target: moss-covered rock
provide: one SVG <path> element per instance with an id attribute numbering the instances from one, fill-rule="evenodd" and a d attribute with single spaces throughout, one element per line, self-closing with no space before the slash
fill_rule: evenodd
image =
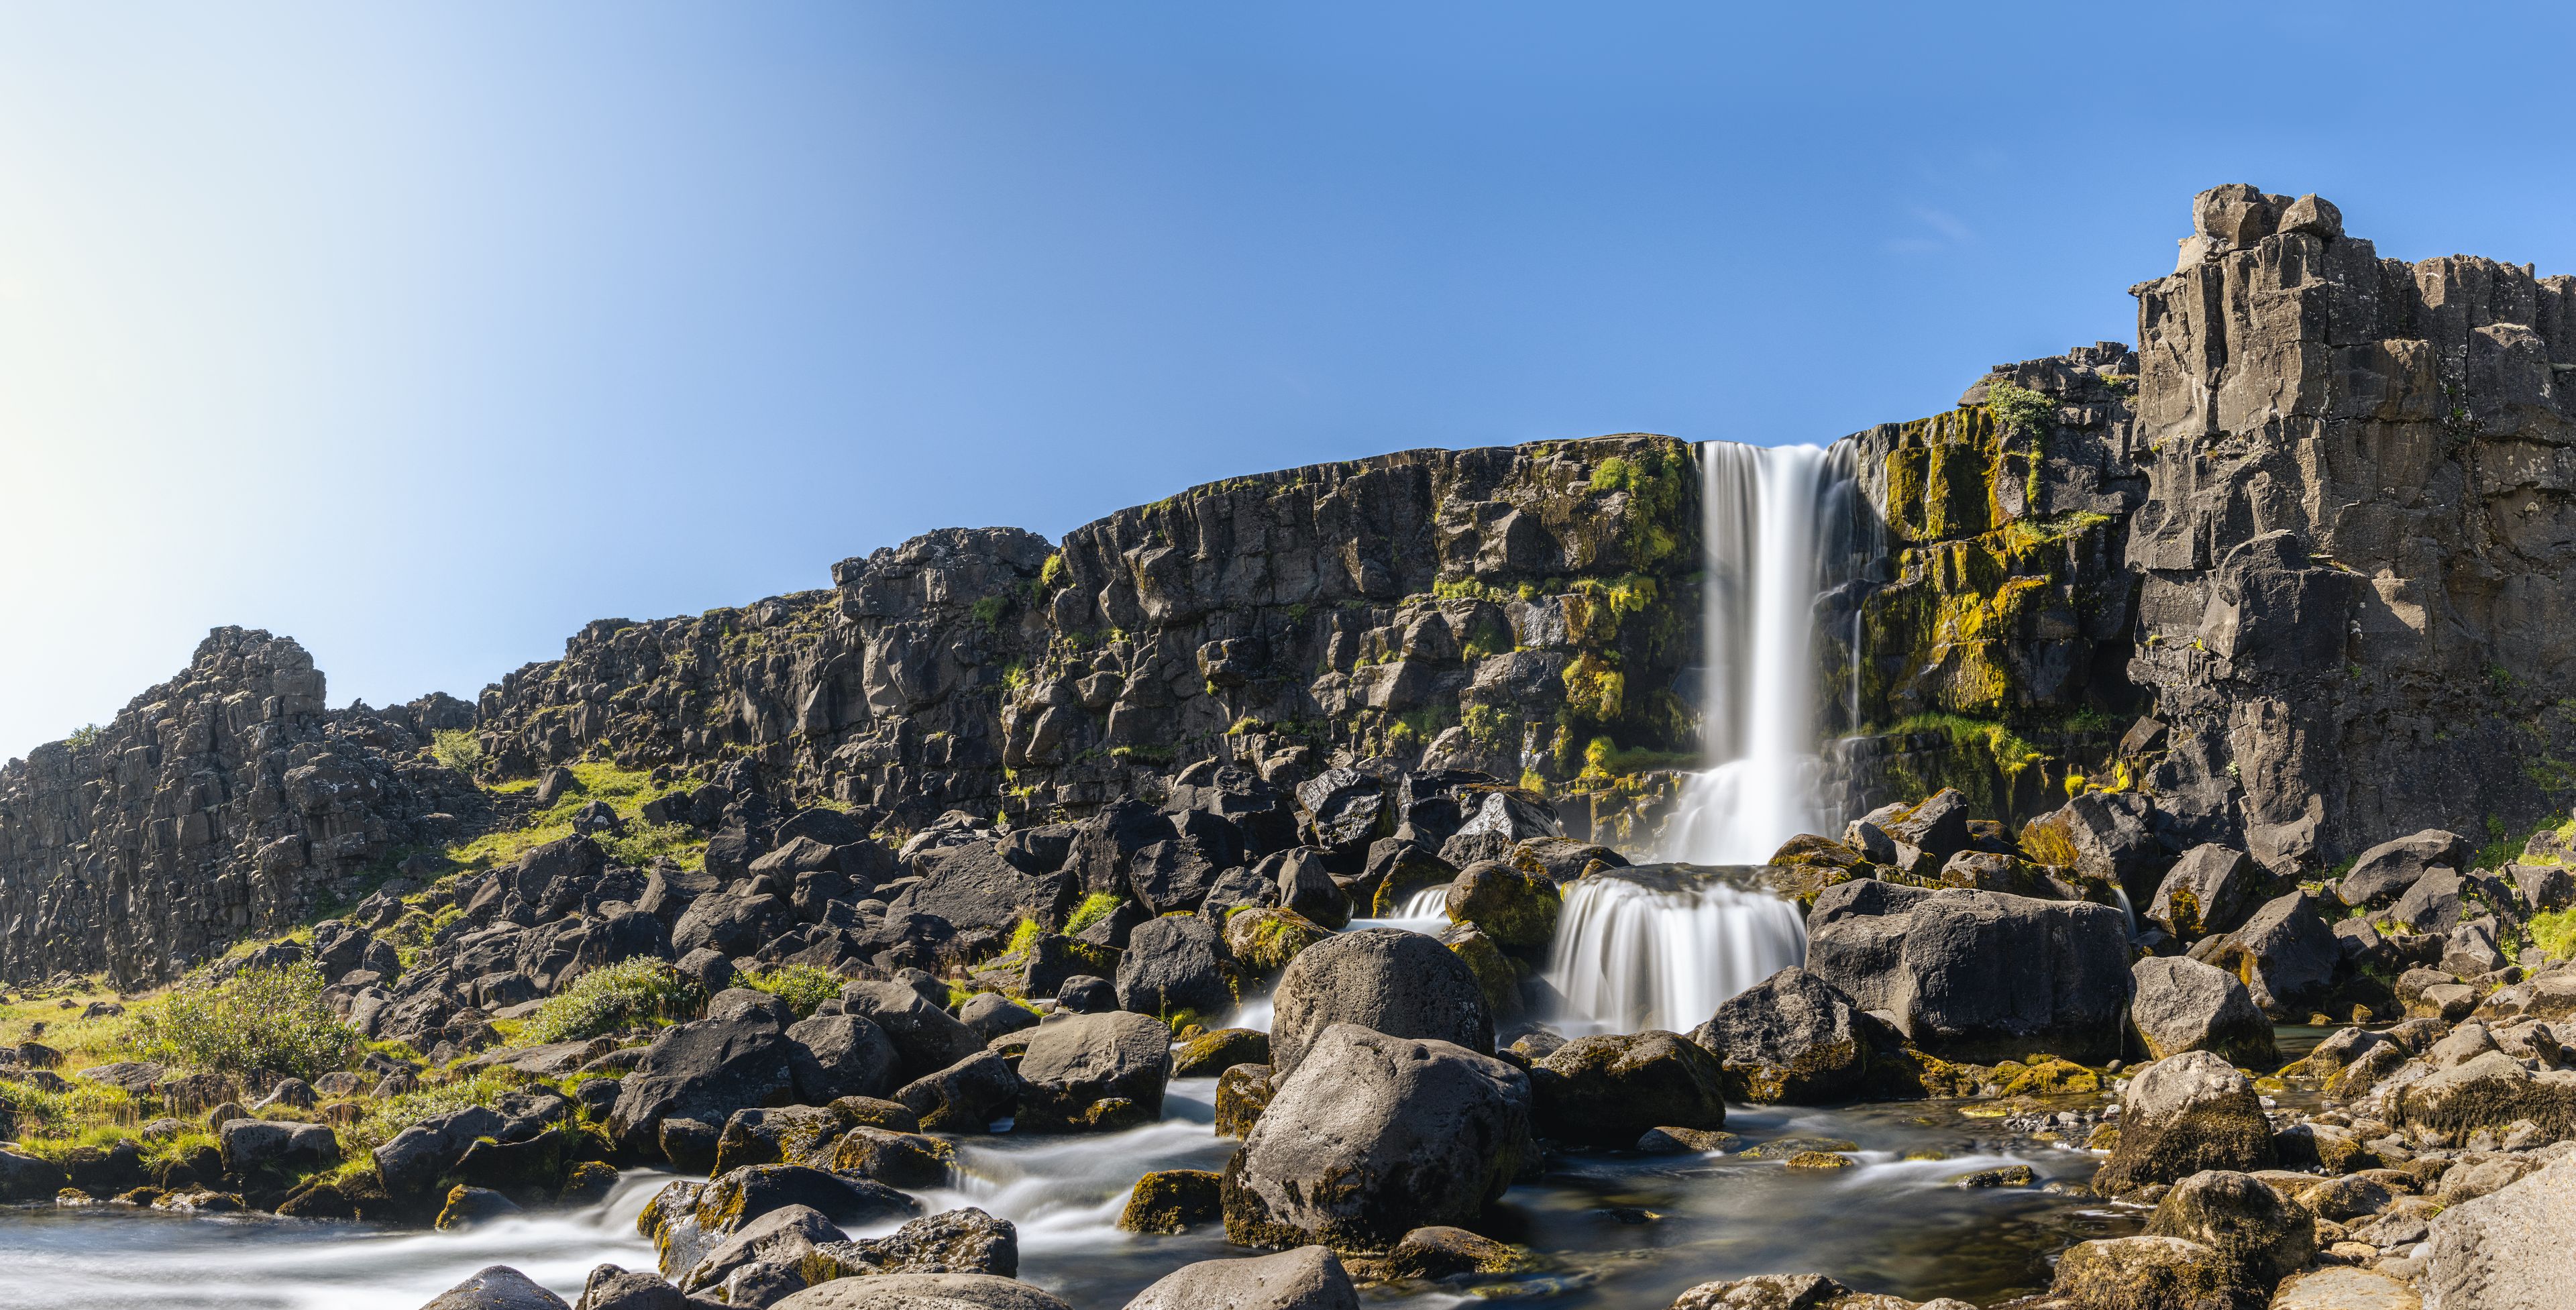
<path id="1" fill-rule="evenodd" d="M 1276 1093 L 1271 1066 L 1264 1064 L 1246 1064 L 1229 1067 L 1219 1077 L 1215 1102 L 1214 1130 L 1221 1136 L 1246 1138 Z"/>
<path id="2" fill-rule="evenodd" d="M 916 1133 L 904 1133 L 865 1125 L 851 1127 L 838 1139 L 831 1152 L 831 1169 L 903 1188 L 924 1188 L 945 1184 L 957 1160 L 955 1146 L 940 1139 Z"/>
<path id="3" fill-rule="evenodd" d="M 2079 1243 L 2060 1259 L 2051 1292 L 2085 1310 L 2172 1310 L 2176 1307 L 2233 1306 L 2240 1303 L 2218 1253 L 2206 1245 L 2177 1236 L 2141 1236 Z"/>
<path id="4" fill-rule="evenodd" d="M 1457 924 L 1441 934 L 1441 942 L 1466 963 L 1474 976 L 1489 1012 L 1497 1022 L 1508 1022 L 1518 1017 L 1523 1009 L 1520 968 L 1473 924 Z"/>
<path id="5" fill-rule="evenodd" d="M 1329 930 L 1289 910 L 1278 908 L 1252 907 L 1234 911 L 1227 916 L 1224 934 L 1226 945 L 1239 970 L 1261 979 L 1276 976 L 1302 950 L 1332 935 Z"/>
<path id="6" fill-rule="evenodd" d="M 1520 951 L 1542 948 L 1552 940 L 1562 908 L 1562 896 L 1552 879 L 1500 861 L 1479 861 L 1460 871 L 1449 887 L 1445 909 L 1453 922 L 1474 925 L 1498 947 Z"/>
<path id="7" fill-rule="evenodd" d="M 1221 1217 L 1221 1175 L 1213 1171 L 1187 1170 L 1159 1170 L 1141 1175 L 1116 1225 L 1129 1232 L 1174 1234 Z"/>
<path id="8" fill-rule="evenodd" d="M 1258 1030 L 1242 1028 L 1227 1028 L 1205 1033 L 1183 1043 L 1174 1055 L 1173 1077 L 1209 1077 L 1221 1075 L 1225 1069 L 1241 1064 L 1267 1064 L 1269 1057 L 1269 1035 Z"/>
<path id="9" fill-rule="evenodd" d="M 1717 1130 L 1725 1125 L 1724 1072 L 1715 1055 L 1673 1033 L 1651 1031 L 1632 1035 L 1600 1035 L 1575 1039 L 1540 1061 L 1530 1071 L 1540 1134 L 1563 1140 L 1609 1146 L 1628 1147 L 1650 1129 L 1667 1126 Z"/>

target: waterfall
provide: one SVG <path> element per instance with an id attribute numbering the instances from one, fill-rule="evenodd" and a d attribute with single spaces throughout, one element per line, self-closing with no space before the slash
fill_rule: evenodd
<path id="1" fill-rule="evenodd" d="M 1705 770 L 1690 777 L 1666 840 L 1665 858 L 1711 865 L 1762 864 L 1789 837 L 1826 828 L 1830 818 L 1821 799 L 1817 714 L 1815 602 L 1830 584 L 1854 495 L 1850 450 L 1797 446 L 1764 448 L 1712 441 L 1702 444 L 1705 655 L 1700 690 Z"/>
<path id="2" fill-rule="evenodd" d="M 1804 922 L 1795 904 L 1762 890 L 1737 887 L 1712 874 L 1663 866 L 1608 871 L 1569 883 L 1546 975 L 1562 1000 L 1566 1028 L 1628 1033 L 1651 1029 L 1685 1032 L 1708 1019 L 1722 1002 L 1779 970 L 1804 961 Z"/>

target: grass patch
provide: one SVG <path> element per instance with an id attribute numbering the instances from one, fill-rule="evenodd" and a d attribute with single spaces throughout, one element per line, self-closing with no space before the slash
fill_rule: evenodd
<path id="1" fill-rule="evenodd" d="M 485 751 L 478 737 L 472 731 L 463 729 L 448 729 L 433 731 L 431 753 L 436 762 L 455 771 L 471 775 L 485 760 Z"/>
<path id="2" fill-rule="evenodd" d="M 1063 931 L 1066 936 L 1074 935 L 1107 918 L 1123 903 L 1123 898 L 1113 893 L 1096 892 L 1087 895 L 1070 916 Z"/>
<path id="3" fill-rule="evenodd" d="M 535 847 L 573 835 L 572 816 L 592 801 L 606 802 L 625 824 L 624 834 L 600 839 L 611 860 L 637 868 L 666 855 L 687 868 L 695 868 L 703 858 L 703 843 L 683 824 L 646 824 L 640 815 L 644 804 L 672 791 L 697 786 L 696 778 L 685 776 L 667 785 L 656 785 L 645 771 L 624 769 L 607 762 L 583 761 L 567 765 L 578 783 L 552 806 L 529 815 L 519 828 L 487 834 L 447 850 L 446 857 L 470 872 L 512 863 Z M 489 789 L 509 794 L 533 789 L 534 780 L 520 780 Z"/>
<path id="4" fill-rule="evenodd" d="M 160 1062 L 244 1077 L 262 1069 L 308 1080 L 344 1067 L 364 1049 L 364 1037 L 333 1014 L 321 997 L 325 986 L 319 967 L 309 963 L 243 971 L 221 982 L 191 981 L 174 988 L 157 1006 L 133 1016 L 132 1027 L 138 1049 Z"/>
<path id="5" fill-rule="evenodd" d="M 633 1026 L 681 1021 L 698 1013 L 708 999 L 696 983 L 682 976 L 669 962 L 652 958 L 637 958 L 584 973 L 565 991 L 545 1001 L 520 1029 L 520 1040 L 534 1044 L 589 1039 Z"/>
<path id="6" fill-rule="evenodd" d="M 841 978 L 817 966 L 790 963 L 768 970 L 755 969 L 739 976 L 739 985 L 769 993 L 785 1001 L 800 1019 L 810 1017 L 823 1002 L 837 996 L 843 983 Z"/>

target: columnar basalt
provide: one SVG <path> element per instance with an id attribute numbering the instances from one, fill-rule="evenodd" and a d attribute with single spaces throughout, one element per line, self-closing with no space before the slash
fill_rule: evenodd
<path id="1" fill-rule="evenodd" d="M 107 725 L 72 741 L 45 744 L 0 771 L 0 976 L 18 983 L 63 971 L 104 972 L 122 985 L 164 981 L 232 942 L 284 930 L 410 845 L 448 840 L 486 807 L 472 782 L 420 755 L 432 730 L 470 725 L 472 708 L 440 695 L 388 710 L 324 710 L 324 676 L 295 641 L 225 627 L 210 634 L 181 675 L 138 696 Z"/>

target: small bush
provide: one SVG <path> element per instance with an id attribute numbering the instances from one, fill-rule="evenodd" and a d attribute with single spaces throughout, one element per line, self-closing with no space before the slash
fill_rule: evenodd
<path id="1" fill-rule="evenodd" d="M 431 755 L 440 765 L 459 772 L 471 774 L 484 762 L 485 751 L 478 737 L 471 730 L 459 729 L 433 731 Z"/>
<path id="2" fill-rule="evenodd" d="M 2057 405 L 2055 400 L 2044 393 L 2018 386 L 2008 381 L 1996 380 L 1988 384 L 1987 405 L 1998 426 L 2007 433 L 2034 437 L 2043 435 L 2055 417 Z"/>
<path id="3" fill-rule="evenodd" d="M 104 734 L 103 726 L 91 723 L 70 733 L 65 740 L 65 745 L 77 750 L 89 747 L 97 742 Z"/>
<path id="4" fill-rule="evenodd" d="M 682 1020 L 697 1013 L 707 1001 L 701 988 L 681 975 L 669 962 L 651 958 L 638 958 L 586 972 L 561 993 L 545 1001 L 520 1031 L 521 1040 L 537 1044 L 589 1039 L 641 1023 Z"/>
<path id="5" fill-rule="evenodd" d="M 1096 892 L 1088 895 L 1077 907 L 1069 918 L 1063 931 L 1065 935 L 1072 936 L 1109 917 L 1122 902 L 1122 898 L 1112 893 Z"/>
<path id="6" fill-rule="evenodd" d="M 810 1017 L 821 1004 L 839 994 L 843 980 L 825 969 L 806 964 L 787 964 L 771 970 L 753 970 L 740 976 L 740 985 L 772 994 L 786 1002 L 799 1018 Z"/>
<path id="7" fill-rule="evenodd" d="M 363 1048 L 363 1036 L 333 1014 L 323 999 L 324 981 L 317 966 L 306 964 L 244 970 L 218 983 L 194 979 L 173 990 L 158 1008 L 135 1016 L 133 1028 L 139 1043 L 152 1059 L 242 1077 L 263 1070 L 309 1080 L 344 1066 Z"/>
<path id="8" fill-rule="evenodd" d="M 2532 943 L 2547 951 L 2553 958 L 2561 960 L 2576 959 L 2576 907 L 2537 914 L 2528 923 L 2528 933 Z"/>

